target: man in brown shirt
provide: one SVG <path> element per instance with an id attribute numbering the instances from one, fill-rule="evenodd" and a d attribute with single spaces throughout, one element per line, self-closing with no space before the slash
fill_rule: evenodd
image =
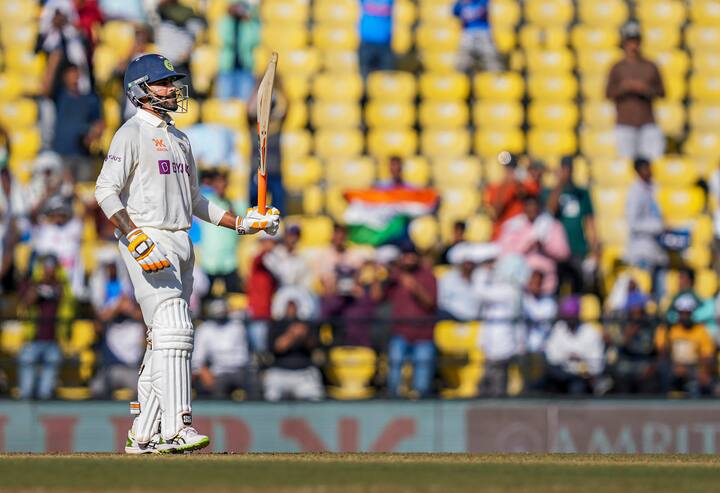
<path id="1" fill-rule="evenodd" d="M 640 52 L 641 37 L 639 23 L 631 20 L 621 28 L 622 44 L 625 57 L 613 66 L 608 76 L 606 96 L 615 102 L 617 111 L 616 134 L 618 155 L 632 159 L 643 158 L 651 161 L 662 156 L 665 146 L 664 137 L 661 130 L 655 122 L 652 104 L 654 99 L 665 97 L 665 92 L 661 75 L 656 65 L 642 56 Z"/>

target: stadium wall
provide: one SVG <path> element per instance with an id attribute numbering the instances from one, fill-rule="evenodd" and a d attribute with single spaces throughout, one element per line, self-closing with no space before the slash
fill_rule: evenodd
<path id="1" fill-rule="evenodd" d="M 212 451 L 239 452 L 356 451 L 411 452 L 577 452 L 600 453 L 691 453 L 714 454 L 720 452 L 720 401 L 690 402 L 656 401 L 452 401 L 400 402 L 391 401 L 300 403 L 240 403 L 199 401 L 194 404 L 195 427 L 213 436 Z M 27 403 L 0 401 L 0 452 L 109 452 L 121 450 L 131 419 L 123 402 L 67 402 Z"/>

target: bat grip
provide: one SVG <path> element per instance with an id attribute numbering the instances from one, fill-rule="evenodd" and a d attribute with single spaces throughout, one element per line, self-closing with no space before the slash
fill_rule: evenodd
<path id="1" fill-rule="evenodd" d="M 262 174 L 260 170 L 258 170 L 258 198 L 257 196 L 258 212 L 261 214 L 265 214 L 266 210 L 267 186 L 267 176 Z"/>

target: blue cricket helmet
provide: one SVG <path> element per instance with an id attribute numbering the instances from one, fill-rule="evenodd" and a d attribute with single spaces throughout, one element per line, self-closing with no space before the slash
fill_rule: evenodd
<path id="1" fill-rule="evenodd" d="M 171 111 L 161 105 L 162 101 L 149 90 L 148 85 L 163 80 L 177 81 L 187 76 L 176 71 L 171 61 L 159 54 L 146 54 L 133 59 L 129 64 L 125 72 L 124 81 L 124 89 L 131 102 L 136 106 L 142 106 L 141 99 L 150 98 L 150 104 L 155 108 L 162 111 Z M 179 94 L 177 99 L 178 103 L 187 102 L 187 86 L 177 85 L 183 94 Z"/>

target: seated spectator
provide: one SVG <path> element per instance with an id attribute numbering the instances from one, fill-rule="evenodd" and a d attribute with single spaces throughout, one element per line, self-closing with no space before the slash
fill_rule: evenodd
<path id="1" fill-rule="evenodd" d="M 463 321 L 472 321 L 479 319 L 481 302 L 479 294 L 479 280 L 478 275 L 483 275 L 479 272 L 475 275 L 476 266 L 471 251 L 473 244 L 460 243 L 451 250 L 449 256 L 454 267 L 438 280 L 438 299 L 439 317 Z"/>
<path id="2" fill-rule="evenodd" d="M 702 306 L 703 301 L 694 289 L 695 283 L 695 271 L 688 267 L 684 267 L 678 271 L 678 289 L 677 293 L 670 302 L 666 316 L 669 323 L 676 323 L 678 319 L 678 314 L 675 308 L 676 301 L 682 297 L 687 296 L 691 297 L 695 303 L 698 309 Z M 694 320 L 698 319 L 694 316 L 692 316 Z"/>
<path id="3" fill-rule="evenodd" d="M 588 190 L 577 186 L 573 180 L 573 158 L 562 158 L 556 186 L 549 194 L 546 205 L 549 213 L 559 220 L 565 231 L 570 249 L 570 256 L 566 261 L 559 263 L 559 285 L 562 286 L 567 281 L 573 293 L 586 292 L 585 279 L 589 267 L 592 275 L 596 271 L 591 266 L 597 266 L 599 254 L 592 202 Z"/>
<path id="4" fill-rule="evenodd" d="M 543 271 L 534 271 L 530 276 L 523 299 L 523 316 L 525 320 L 525 331 L 524 350 L 521 359 L 521 366 L 526 390 L 531 391 L 541 390 L 545 369 L 545 354 L 546 344 L 553 324 L 557 315 L 557 300 L 552 296 L 544 293 L 542 288 L 544 279 Z"/>
<path id="5" fill-rule="evenodd" d="M 471 74 L 478 67 L 485 70 L 497 72 L 503 69 L 493 39 L 489 15 L 489 0 L 457 0 L 453 7 L 453 15 L 459 19 L 462 24 L 463 29 L 460 46 L 458 65 L 458 70 Z"/>
<path id="6" fill-rule="evenodd" d="M 227 398 L 240 389 L 247 391 L 247 369 L 249 362 L 249 350 L 245 328 L 241 320 L 229 317 L 228 305 L 226 300 L 222 298 L 217 298 L 206 303 L 206 321 L 202 322 L 196 329 L 192 363 L 193 376 L 196 380 L 199 394 L 211 396 L 215 398 Z"/>
<path id="7" fill-rule="evenodd" d="M 479 343 L 485 358 L 485 370 L 479 389 L 482 396 L 497 397 L 507 395 L 508 372 L 511 361 L 519 354 L 522 347 L 523 324 L 521 319 L 522 315 L 522 301 L 523 289 L 528 280 L 529 272 L 527 264 L 520 255 L 507 255 L 497 261 L 489 281 L 479 292 L 481 303 L 480 314 L 484 322 Z"/>
<path id="8" fill-rule="evenodd" d="M 238 273 L 238 266 L 237 253 L 238 235 L 234 231 L 224 228 L 219 228 L 208 222 L 200 221 L 199 225 L 201 234 L 199 263 L 203 272 L 207 275 L 212 293 L 214 285 L 218 282 L 222 284 L 222 292 L 240 292 L 241 288 Z M 219 206 L 223 209 L 232 212 L 234 208 L 226 195 L 228 180 L 227 170 L 222 169 L 213 169 L 202 172 L 203 183 L 207 185 L 203 189 L 203 194 L 210 202 Z"/>
<path id="9" fill-rule="evenodd" d="M 246 285 L 252 287 L 247 290 L 248 298 L 248 336 L 252 352 L 263 352 L 267 351 L 268 330 L 271 313 L 272 300 L 278 286 L 277 280 L 265 263 L 266 258 L 274 248 L 275 244 L 273 237 L 260 232 L 259 251 L 252 261 Z"/>
<path id="10" fill-rule="evenodd" d="M 653 112 L 653 101 L 665 97 L 665 90 L 659 69 L 653 62 L 643 57 L 640 50 L 641 40 L 641 32 L 639 24 L 634 21 L 630 21 L 621 28 L 622 44 L 625 56 L 611 68 L 607 81 L 606 94 L 607 98 L 615 102 L 617 118 L 616 127 L 617 150 L 620 157 L 633 159 L 640 158 L 654 160 L 664 155 L 665 143 L 661 128 L 656 124 Z"/>
<path id="11" fill-rule="evenodd" d="M 708 394 L 712 390 L 714 361 L 716 350 L 714 342 L 704 325 L 695 323 L 692 318 L 692 314 L 698 307 L 696 300 L 691 294 L 684 294 L 675 300 L 673 308 L 677 314 L 677 322 L 669 327 L 658 327 L 655 340 L 662 362 L 669 366 L 663 386 L 664 391 L 685 391 L 692 397 L 698 397 L 702 394 Z"/>
<path id="12" fill-rule="evenodd" d="M 465 241 L 466 225 L 464 221 L 456 221 L 453 225 L 452 235 L 452 239 L 450 244 L 446 246 L 441 255 L 438 263 L 442 265 L 446 265 L 450 264 L 448 256 L 449 251 L 455 246 Z"/>
<path id="13" fill-rule="evenodd" d="M 313 271 L 316 277 L 320 281 L 322 292 L 327 295 L 339 292 L 347 292 L 352 285 L 352 278 L 364 263 L 366 255 L 348 248 L 347 233 L 347 227 L 336 222 L 333 226 L 333 232 L 329 246 L 318 251 L 313 267 Z"/>
<path id="14" fill-rule="evenodd" d="M 266 254 L 263 259 L 264 264 L 270 271 L 278 282 L 280 286 L 292 286 L 304 288 L 309 290 L 312 286 L 313 280 L 313 275 L 311 267 L 307 259 L 298 252 L 298 244 L 302 234 L 301 229 L 298 225 L 290 224 L 282 236 L 281 241 L 275 244 L 271 251 Z"/>
<path id="15" fill-rule="evenodd" d="M 33 275 L 21 289 L 21 305 L 28 308 L 30 317 L 34 322 L 34 336 L 21 349 L 17 357 L 18 371 L 18 383 L 21 399 L 32 399 L 36 397 L 42 400 L 52 399 L 55 390 L 58 371 L 63 359 L 57 340 L 63 303 L 67 303 L 71 297 L 70 293 L 62 279 L 61 268 L 56 257 L 49 254 L 38 259 L 38 275 Z"/>
<path id="16" fill-rule="evenodd" d="M 432 271 L 421 265 L 420 257 L 410 242 L 402 245 L 402 252 L 398 262 L 392 268 L 387 284 L 384 298 L 388 300 L 391 308 L 391 337 L 388 350 L 389 367 L 388 386 L 390 395 L 396 397 L 400 395 L 401 372 L 404 362 L 409 360 L 413 368 L 413 376 L 412 393 L 420 397 L 429 396 L 434 373 L 435 349 L 433 338 L 437 300 L 437 285 Z"/>
<path id="17" fill-rule="evenodd" d="M 121 259 L 117 249 L 114 245 L 101 248 L 96 252 L 98 266 L 91 274 L 88 284 L 90 293 L 89 299 L 96 313 L 101 313 L 106 307 L 107 303 L 113 303 L 123 295 L 130 297 L 132 296 L 132 290 L 127 269 Z"/>
<path id="18" fill-rule="evenodd" d="M 549 214 L 542 211 L 539 197 L 530 195 L 523 198 L 524 212 L 515 216 L 503 224 L 498 241 L 504 254 L 519 254 L 523 256 L 531 269 L 543 271 L 544 277 L 543 291 L 547 294 L 555 292 L 557 285 L 557 265 L 569 257 L 570 251 L 565 232 L 561 224 Z"/>
<path id="19" fill-rule="evenodd" d="M 625 318 L 616 326 L 611 326 L 609 333 L 610 342 L 617 348 L 617 359 L 611 370 L 614 382 L 614 390 L 619 394 L 640 393 L 656 393 L 659 389 L 659 377 L 657 365 L 657 351 L 655 345 L 655 322 L 646 312 L 647 296 L 635 291 L 628 295 Z"/>
<path id="20" fill-rule="evenodd" d="M 390 156 L 389 161 L 388 168 L 390 176 L 388 179 L 378 181 L 375 185 L 376 188 L 386 189 L 407 188 L 411 188 L 412 186 L 404 180 L 403 173 L 403 161 L 401 157 L 397 156 Z"/>
<path id="21" fill-rule="evenodd" d="M 219 21 L 219 31 L 222 43 L 219 72 L 216 82 L 216 95 L 220 98 L 238 98 L 244 100 L 248 100 L 254 85 L 253 71 L 254 67 L 253 50 L 260 42 L 260 29 L 259 2 L 240 0 L 233 0 L 228 6 L 226 15 Z"/>
<path id="22" fill-rule="evenodd" d="M 395 66 L 395 57 L 392 49 L 393 11 L 394 0 L 360 0 L 360 43 L 358 55 L 360 73 L 365 80 L 372 71 L 383 70 L 393 70 Z"/>
<path id="23" fill-rule="evenodd" d="M 33 164 L 32 176 L 26 190 L 27 196 L 27 206 L 29 215 L 34 216 L 38 215 L 52 197 L 59 196 L 68 201 L 72 200 L 74 193 L 74 184 L 70 173 L 63 169 L 62 159 L 60 155 L 52 151 L 43 151 L 38 154 Z"/>
<path id="24" fill-rule="evenodd" d="M 593 392 L 598 378 L 604 369 L 604 346 L 602 334 L 593 325 L 579 322 L 580 306 L 580 298 L 576 296 L 571 296 L 563 299 L 560 305 L 559 313 L 560 319 L 554 325 L 546 346 L 546 357 L 548 365 L 547 378 L 548 388 L 553 391 L 577 395 Z"/>
<path id="25" fill-rule="evenodd" d="M 503 180 L 497 183 L 492 183 L 487 186 L 484 196 L 484 201 L 494 220 L 492 240 L 496 241 L 499 236 L 505 222 L 523 212 L 523 199 L 530 195 L 537 195 L 539 191 L 534 183 L 526 181 L 521 169 L 518 169 L 518 159 L 508 152 L 503 152 L 498 156 L 498 160 L 505 170 Z"/>
<path id="26" fill-rule="evenodd" d="M 93 181 L 97 175 L 97 159 L 91 156 L 91 150 L 98 142 L 104 130 L 104 125 L 100 100 L 95 92 L 81 92 L 79 84 L 80 72 L 78 67 L 74 65 L 67 65 L 62 74 L 62 86 L 59 90 L 56 99 L 56 117 L 51 148 L 62 157 L 65 169 L 69 170 L 76 181 Z"/>
<path id="27" fill-rule="evenodd" d="M 298 307 L 295 301 L 289 301 L 286 305 L 284 317 L 273 322 L 270 332 L 269 348 L 274 358 L 272 365 L 265 372 L 263 381 L 264 385 L 264 399 L 270 401 L 278 401 L 282 399 L 309 400 L 321 400 L 324 396 L 324 389 L 322 385 L 322 377 L 317 367 L 312 364 L 312 352 L 317 346 L 317 338 L 309 323 L 299 318 Z"/>
<path id="28" fill-rule="evenodd" d="M 110 280 L 106 294 L 106 300 L 101 309 L 97 311 L 98 319 L 103 325 L 99 347 L 100 365 L 98 372 L 89 385 L 94 398 L 108 399 L 112 397 L 113 392 L 119 389 L 129 389 L 136 390 L 139 370 L 146 347 L 146 328 L 142 321 L 142 316 L 139 306 L 133 299 L 112 287 L 114 283 Z"/>

